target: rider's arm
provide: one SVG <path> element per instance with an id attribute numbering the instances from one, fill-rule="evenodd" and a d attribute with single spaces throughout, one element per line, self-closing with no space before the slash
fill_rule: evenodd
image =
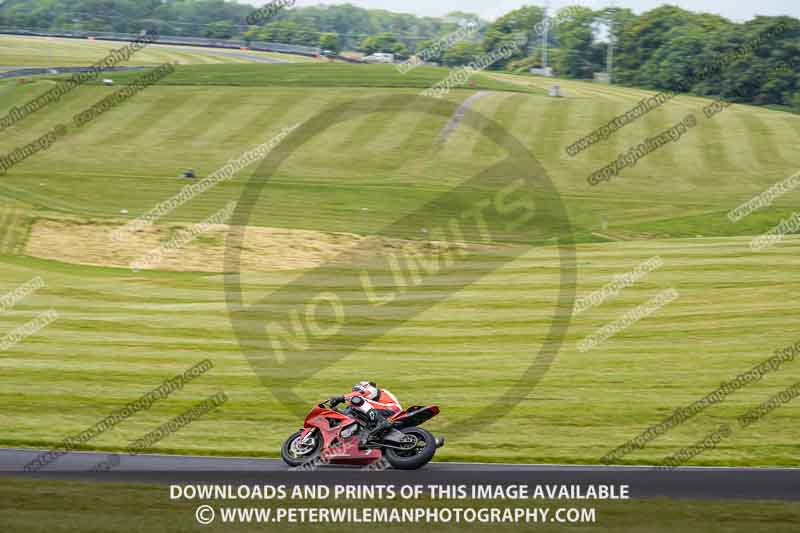
<path id="1" fill-rule="evenodd" d="M 379 399 L 388 400 L 388 402 L 381 402 L 373 400 L 370 401 L 376 408 L 381 409 L 395 411 L 399 411 L 403 409 L 396 397 L 392 393 L 385 389 L 383 389 L 379 395 Z"/>
<path id="2" fill-rule="evenodd" d="M 398 403 L 383 403 L 372 400 L 368 400 L 373 407 L 383 410 L 389 410 L 393 411 L 402 410 Z"/>
<path id="3" fill-rule="evenodd" d="M 333 397 L 330 399 L 328 401 L 331 406 L 335 408 L 338 404 L 345 402 L 346 400 L 344 396 L 335 396 L 337 397 Z"/>

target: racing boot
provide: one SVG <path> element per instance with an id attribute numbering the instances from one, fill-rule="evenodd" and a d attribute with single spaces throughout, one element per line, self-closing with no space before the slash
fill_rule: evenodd
<path id="1" fill-rule="evenodd" d="M 392 427 L 391 423 L 380 413 L 376 409 L 372 409 L 369 413 L 369 418 L 371 427 L 367 432 L 362 435 L 359 443 L 360 447 L 365 447 L 368 442 L 375 437 L 378 437 Z"/>

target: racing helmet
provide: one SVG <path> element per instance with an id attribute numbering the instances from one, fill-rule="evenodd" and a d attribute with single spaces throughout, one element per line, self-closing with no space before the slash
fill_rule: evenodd
<path id="1" fill-rule="evenodd" d="M 363 381 L 358 383 L 353 387 L 352 391 L 362 393 L 368 400 L 374 400 L 380 395 L 375 382 Z"/>

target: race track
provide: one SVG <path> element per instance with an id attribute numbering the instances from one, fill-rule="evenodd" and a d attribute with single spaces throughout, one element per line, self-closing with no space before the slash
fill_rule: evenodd
<path id="1" fill-rule="evenodd" d="M 558 465 L 521 465 L 466 463 L 432 463 L 420 471 L 406 472 L 390 470 L 382 472 L 366 471 L 351 467 L 325 467 L 313 472 L 290 472 L 281 461 L 272 459 L 151 455 L 110 455 L 106 453 L 69 453 L 35 474 L 24 473 L 23 466 L 43 452 L 34 450 L 0 449 L 0 476 L 156 483 L 179 483 L 200 482 L 256 484 L 352 483 L 479 484 L 510 484 L 629 485 L 632 498 L 666 497 L 699 499 L 800 500 L 800 469 L 784 468 L 718 468 L 690 467 L 661 472 L 647 466 L 635 467 Z M 93 471 L 103 463 L 111 466 L 111 471 Z"/>

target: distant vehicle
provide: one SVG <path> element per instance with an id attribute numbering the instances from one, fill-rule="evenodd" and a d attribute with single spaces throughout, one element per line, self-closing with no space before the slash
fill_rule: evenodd
<path id="1" fill-rule="evenodd" d="M 537 75 L 539 75 L 549 77 L 553 77 L 554 74 L 552 68 L 548 67 L 544 67 L 546 68 L 532 68 L 530 69 L 530 73 Z"/>
<path id="2" fill-rule="evenodd" d="M 390 64 L 394 62 L 395 57 L 394 54 L 388 53 L 375 53 L 370 55 L 363 58 L 363 61 L 369 63 L 386 63 Z"/>
<path id="3" fill-rule="evenodd" d="M 594 73 L 594 82 L 599 83 L 611 84 L 611 77 L 609 73 L 607 72 L 598 72 Z"/>
<path id="4" fill-rule="evenodd" d="M 108 86 L 113 85 L 114 85 L 114 81 L 111 79 L 103 79 L 103 84 Z"/>

